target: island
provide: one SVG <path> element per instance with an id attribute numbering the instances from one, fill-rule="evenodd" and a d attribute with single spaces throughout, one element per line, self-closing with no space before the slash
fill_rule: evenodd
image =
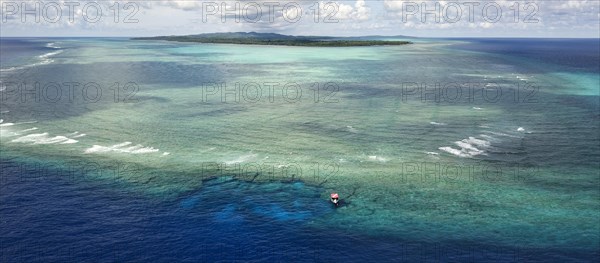
<path id="1" fill-rule="evenodd" d="M 183 42 L 208 43 L 225 44 L 260 45 L 300 46 L 319 47 L 342 47 L 365 46 L 385 46 L 413 44 L 409 41 L 383 40 L 375 40 L 374 37 L 336 37 L 314 36 L 295 36 L 272 33 L 242 32 L 231 32 L 229 33 L 211 33 L 191 35 L 177 36 L 136 37 L 131 39 L 136 40 L 161 40 Z"/>

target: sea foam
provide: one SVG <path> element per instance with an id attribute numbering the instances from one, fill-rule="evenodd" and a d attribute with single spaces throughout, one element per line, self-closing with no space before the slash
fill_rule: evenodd
<path id="1" fill-rule="evenodd" d="M 64 136 L 56 136 L 52 137 L 47 133 L 39 133 L 37 134 L 31 134 L 20 137 L 11 141 L 11 142 L 20 143 L 43 144 L 71 144 L 79 142 L 77 141 Z"/>
<path id="2" fill-rule="evenodd" d="M 469 137 L 460 141 L 456 141 L 453 143 L 461 149 L 458 149 L 448 146 L 444 147 L 439 147 L 438 149 L 459 157 L 467 158 L 471 158 L 478 155 L 487 155 L 484 149 L 489 147 L 492 145 L 489 141 L 473 137 Z"/>
<path id="3" fill-rule="evenodd" d="M 38 62 L 26 65 L 7 68 L 0 68 L 0 72 L 9 72 L 17 70 L 22 70 L 26 68 L 34 67 L 36 66 L 49 64 L 54 62 L 54 60 L 50 57 L 52 57 L 63 52 L 63 50 L 59 50 L 51 52 L 37 56 L 41 60 Z"/>
<path id="4" fill-rule="evenodd" d="M 223 162 L 224 164 L 229 165 L 236 164 L 253 160 L 257 157 L 257 154 L 246 154 L 248 155 L 243 155 L 238 157 L 235 159 Z"/>
<path id="5" fill-rule="evenodd" d="M 145 147 L 140 144 L 133 146 L 129 146 L 133 142 L 125 142 L 123 143 L 117 144 L 110 146 L 93 145 L 92 147 L 86 149 L 84 153 L 88 154 L 97 153 L 106 153 L 113 152 L 120 153 L 141 154 L 159 152 L 159 149 L 151 147 Z"/>
<path id="6" fill-rule="evenodd" d="M 371 155 L 373 156 L 368 156 L 368 159 L 374 161 L 383 162 L 387 162 L 388 160 L 389 159 L 379 156 Z"/>

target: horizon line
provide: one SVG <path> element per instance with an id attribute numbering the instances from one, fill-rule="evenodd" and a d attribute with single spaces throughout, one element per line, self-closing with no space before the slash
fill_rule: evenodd
<path id="1" fill-rule="evenodd" d="M 565 37 L 555 36 L 544 37 L 542 36 L 532 36 L 528 37 L 520 36 L 421 36 L 399 35 L 357 35 L 347 36 L 325 35 L 300 35 L 284 34 L 272 32 L 239 31 L 228 31 L 226 32 L 221 32 L 199 33 L 192 34 L 170 35 L 147 35 L 125 36 L 121 35 L 109 36 L 71 36 L 67 35 L 59 36 L 25 36 L 17 35 L 3 36 L 0 33 L 0 38 L 127 38 L 150 37 L 173 36 L 184 36 L 208 34 L 223 33 L 247 33 L 270 34 L 277 34 L 286 36 L 307 37 L 338 37 L 342 38 L 361 37 L 400 37 L 424 39 L 460 39 L 469 38 L 476 39 L 474 38 L 489 39 L 600 39 L 600 36 Z"/>

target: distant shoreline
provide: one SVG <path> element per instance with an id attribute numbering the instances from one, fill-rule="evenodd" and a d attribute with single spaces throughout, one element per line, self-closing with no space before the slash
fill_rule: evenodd
<path id="1" fill-rule="evenodd" d="M 218 33 L 182 36 L 170 36 L 142 37 L 130 38 L 133 40 L 162 40 L 180 42 L 202 43 L 223 44 L 259 45 L 294 46 L 323 47 L 343 47 L 366 46 L 383 46 L 402 45 L 413 44 L 409 41 L 370 40 L 365 39 L 330 37 L 296 36 L 292 36 L 269 33 L 256 33 L 252 32 L 248 33 L 241 32 L 239 33 Z"/>

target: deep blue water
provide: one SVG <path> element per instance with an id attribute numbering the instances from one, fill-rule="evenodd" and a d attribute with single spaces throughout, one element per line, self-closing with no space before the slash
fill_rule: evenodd
<path id="1" fill-rule="evenodd" d="M 455 39 L 468 41 L 468 43 L 454 46 L 454 47 L 462 49 L 497 54 L 505 56 L 511 56 L 525 58 L 543 63 L 550 64 L 577 71 L 600 73 L 600 39 L 533 39 L 491 38 L 481 38 L 477 39 L 469 38 L 464 39 Z"/>
<path id="2" fill-rule="evenodd" d="M 558 249 L 535 250 L 515 247 L 502 247 L 491 244 L 475 244 L 458 241 L 451 243 L 419 242 L 384 236 L 378 237 L 355 235 L 339 231 L 311 228 L 308 222 L 317 216 L 334 217 L 337 211 L 319 196 L 319 189 L 307 186 L 299 182 L 257 184 L 225 179 L 216 179 L 207 182 L 202 188 L 174 200 L 144 196 L 126 191 L 110 182 L 82 178 L 74 180 L 79 175 L 53 168 L 40 173 L 40 166 L 3 161 L 0 188 L 0 212 L 2 227 L 0 231 L 0 262 L 171 262 L 175 261 L 200 262 L 262 261 L 271 262 L 415 262 L 516 262 L 550 260 L 583 260 L 592 256 L 585 251 L 565 253 Z"/>
<path id="3" fill-rule="evenodd" d="M 0 47 L 0 53 L 3 55 L 0 59 L 0 68 L 4 69 L 26 65 L 40 62 L 39 56 L 55 50 L 54 48 L 46 46 L 46 42 L 38 42 L 32 39 L 14 38 L 9 38 L 5 39 L 2 39 Z"/>

